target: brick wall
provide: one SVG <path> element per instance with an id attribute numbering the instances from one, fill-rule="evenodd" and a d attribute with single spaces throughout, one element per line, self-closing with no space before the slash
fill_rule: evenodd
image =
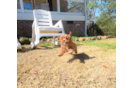
<path id="1" fill-rule="evenodd" d="M 32 25 L 33 21 L 25 20 L 17 20 L 17 36 L 20 36 L 31 37 L 32 33 Z"/>
<path id="2" fill-rule="evenodd" d="M 65 32 L 66 33 L 68 34 L 71 30 L 73 36 L 84 36 L 85 30 L 84 31 L 85 23 L 84 21 L 73 21 L 73 24 L 67 24 L 67 21 L 63 21 L 63 24 Z M 31 37 L 32 33 L 32 25 L 33 21 L 23 20 L 17 20 L 17 36 L 19 37 L 20 36 Z M 53 21 L 53 25 L 54 24 L 58 21 Z M 80 26 L 76 27 L 77 24 L 80 24 Z"/>
<path id="3" fill-rule="evenodd" d="M 62 21 L 63 23 L 64 29 L 66 34 L 67 32 L 67 34 L 71 31 L 73 36 L 84 36 L 85 30 L 85 22 L 83 21 L 73 21 L 73 24 L 67 24 L 67 21 Z M 53 21 L 53 25 L 54 24 L 58 21 Z M 78 27 L 75 26 L 78 24 L 80 24 L 80 26 Z"/>

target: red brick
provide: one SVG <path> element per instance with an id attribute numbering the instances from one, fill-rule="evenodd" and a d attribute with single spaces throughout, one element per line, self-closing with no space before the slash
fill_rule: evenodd
<path id="1" fill-rule="evenodd" d="M 67 34 L 71 31 L 73 36 L 84 36 L 84 34 L 81 30 L 85 31 L 84 30 L 84 28 L 85 24 L 84 26 L 85 22 L 83 21 L 74 21 L 73 24 L 67 24 L 67 21 L 63 21 L 63 26 L 66 34 L 67 32 Z M 33 21 L 25 20 L 17 20 L 17 36 L 24 36 L 31 37 L 32 35 L 32 25 Z M 78 23 L 81 25 L 78 27 L 74 26 Z M 53 21 L 53 25 L 54 24 L 58 21 Z"/>

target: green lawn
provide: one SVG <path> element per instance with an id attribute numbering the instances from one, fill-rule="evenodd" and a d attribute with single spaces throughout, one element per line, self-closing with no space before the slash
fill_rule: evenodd
<path id="1" fill-rule="evenodd" d="M 89 41 L 76 41 L 76 44 L 79 45 L 92 46 L 102 47 L 104 50 L 105 51 L 107 51 L 109 49 L 116 49 L 116 42 L 112 42 L 112 43 L 106 41 L 108 40 L 91 40 Z M 50 42 L 45 42 L 47 43 L 40 43 L 40 46 L 45 46 L 54 45 L 54 44 Z"/>

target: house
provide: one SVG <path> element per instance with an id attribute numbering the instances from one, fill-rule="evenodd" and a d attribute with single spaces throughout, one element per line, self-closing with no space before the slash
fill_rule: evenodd
<path id="1" fill-rule="evenodd" d="M 85 36 L 87 35 L 86 18 L 86 0 L 17 0 L 17 34 L 18 38 L 20 36 L 31 37 L 32 33 L 33 14 L 33 9 L 41 9 L 46 10 L 51 12 L 52 20 L 54 25 L 58 20 L 62 20 L 65 32 L 65 33 L 69 33 L 69 31 L 71 31 L 73 36 Z"/>

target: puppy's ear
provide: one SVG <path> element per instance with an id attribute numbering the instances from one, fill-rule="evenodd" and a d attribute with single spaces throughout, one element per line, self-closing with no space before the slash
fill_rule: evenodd
<path id="1" fill-rule="evenodd" d="M 70 31 L 69 35 L 72 37 L 72 32 Z"/>
<path id="2" fill-rule="evenodd" d="M 60 36 L 59 39 L 62 40 L 63 36 Z"/>

